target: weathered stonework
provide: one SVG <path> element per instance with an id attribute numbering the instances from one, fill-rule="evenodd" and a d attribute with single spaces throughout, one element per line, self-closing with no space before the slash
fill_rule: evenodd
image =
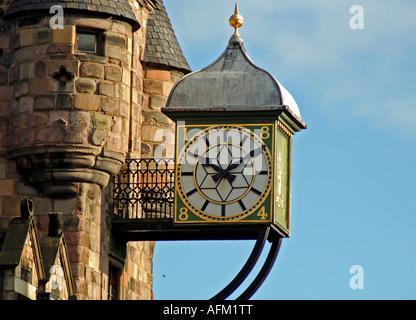
<path id="1" fill-rule="evenodd" d="M 49 212 L 62 212 L 63 226 L 77 299 L 152 299 L 152 265 L 154 242 L 133 242 L 119 245 L 111 232 L 113 177 L 119 170 L 126 158 L 153 157 L 159 153 L 165 157 L 173 156 L 173 124 L 160 112 L 173 85 L 189 68 L 177 44 L 170 61 L 177 59 L 178 63 L 171 64 L 159 59 L 150 47 L 152 35 L 167 32 L 166 36 L 172 38 L 174 34 L 168 24 L 163 30 L 156 30 L 156 24 L 150 22 L 152 30 L 148 33 L 148 22 L 163 17 L 163 23 L 169 24 L 162 0 L 125 0 L 91 3 L 82 0 L 60 1 L 65 11 L 67 7 L 73 10 L 65 12 L 63 29 L 51 29 L 49 7 L 58 1 L 0 0 L 0 8 L 6 14 L 0 16 L 0 247 L 2 234 L 7 230 L 10 220 L 18 214 L 21 198 L 31 198 L 34 205 L 35 221 L 40 237 L 48 233 Z M 77 51 L 78 32 L 86 30 L 97 33 L 98 54 Z M 15 299 L 17 295 L 11 293 L 1 298 Z M 113 11 L 111 4 L 117 7 L 119 11 Z"/>

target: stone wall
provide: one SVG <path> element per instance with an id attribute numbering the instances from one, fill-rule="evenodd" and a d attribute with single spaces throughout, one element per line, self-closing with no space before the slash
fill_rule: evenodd
<path id="1" fill-rule="evenodd" d="M 144 96 L 143 105 L 142 141 L 142 157 L 151 158 L 173 158 L 174 154 L 175 138 L 174 139 L 175 126 L 174 122 L 161 112 L 161 108 L 165 106 L 169 94 L 174 85 L 184 74 L 175 70 L 161 69 L 157 69 L 150 67 L 145 67 L 145 76 L 143 88 Z"/>
<path id="2" fill-rule="evenodd" d="M 49 212 L 63 212 L 64 228 L 75 286 L 77 299 L 108 299 L 112 282 L 117 293 L 113 298 L 122 299 L 152 299 L 152 263 L 154 242 L 128 243 L 125 258 L 121 257 L 116 263 L 111 264 L 112 242 L 111 230 L 112 196 L 111 176 L 115 174 L 126 157 L 139 157 L 141 152 L 142 118 L 145 73 L 140 62 L 145 49 L 146 21 L 150 11 L 134 0 L 134 9 L 142 27 L 136 32 L 129 23 L 116 19 L 103 19 L 82 14 L 65 15 L 64 29 L 50 29 L 50 15 L 29 16 L 7 22 L 1 21 L 0 84 L 0 231 L 4 231 L 12 217 L 18 215 L 20 198 L 27 197 L 33 200 L 36 224 L 41 237 L 47 230 Z M 95 55 L 76 52 L 77 31 L 93 29 L 100 33 L 101 54 Z M 0 7 L 4 9 L 9 1 L 0 1 Z"/>

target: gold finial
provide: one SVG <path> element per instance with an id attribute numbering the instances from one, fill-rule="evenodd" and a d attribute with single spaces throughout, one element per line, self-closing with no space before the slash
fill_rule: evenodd
<path id="1" fill-rule="evenodd" d="M 236 2 L 234 15 L 231 16 L 229 20 L 230 25 L 234 28 L 235 28 L 235 32 L 233 35 L 233 37 L 241 37 L 238 32 L 238 28 L 242 26 L 244 22 L 243 16 L 240 15 L 238 11 L 238 5 Z"/>

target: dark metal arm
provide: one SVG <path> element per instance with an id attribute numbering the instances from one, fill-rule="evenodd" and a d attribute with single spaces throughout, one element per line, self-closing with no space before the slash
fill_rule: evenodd
<path id="1" fill-rule="evenodd" d="M 220 292 L 218 294 L 211 298 L 211 300 L 224 300 L 236 290 L 242 283 L 246 278 L 250 272 L 251 272 L 259 258 L 269 234 L 270 227 L 266 227 L 260 231 L 256 243 L 250 256 L 244 266 L 234 279 Z"/>
<path id="2" fill-rule="evenodd" d="M 252 283 L 236 300 L 246 300 L 250 299 L 262 284 L 268 275 L 275 261 L 281 245 L 282 238 L 278 238 L 278 239 L 273 241 L 273 242 L 266 260 L 262 268 L 257 276 Z"/>

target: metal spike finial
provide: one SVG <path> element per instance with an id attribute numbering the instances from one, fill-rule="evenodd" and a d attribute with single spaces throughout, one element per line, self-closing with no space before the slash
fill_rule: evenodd
<path id="1" fill-rule="evenodd" d="M 237 2 L 235 6 L 235 11 L 233 15 L 230 17 L 229 22 L 231 26 L 235 29 L 235 34 L 234 32 L 233 37 L 241 37 L 238 32 L 238 28 L 239 28 L 243 25 L 244 21 L 244 20 L 243 16 L 239 14 L 238 6 Z"/>

